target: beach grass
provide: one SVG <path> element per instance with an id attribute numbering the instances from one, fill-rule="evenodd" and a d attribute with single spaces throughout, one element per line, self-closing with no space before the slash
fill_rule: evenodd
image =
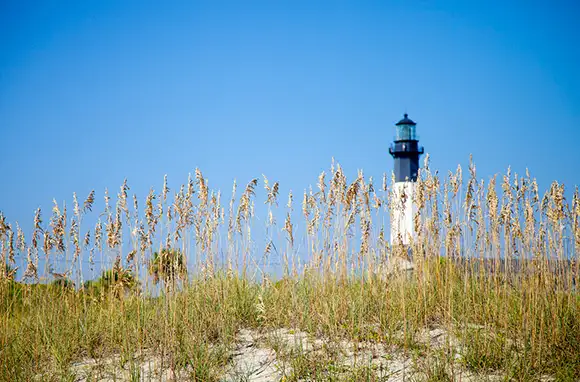
<path id="1" fill-rule="evenodd" d="M 200 170 L 171 195 L 166 178 L 160 193 L 150 192 L 141 211 L 137 197 L 131 200 L 127 183 L 122 184 L 114 205 L 106 192 L 102 212 L 96 212 L 94 191 L 80 204 L 75 194 L 69 211 L 55 202 L 49 222 L 43 223 L 39 208 L 30 234 L 0 216 L 1 264 L 6 264 L 0 271 L 0 381 L 80 380 L 75 365 L 89 360 L 112 360 L 135 380 L 145 379 L 139 360 L 153 356 L 161 368 L 184 380 L 217 381 L 227 378 L 239 331 L 246 328 L 262 334 L 282 328 L 303 332 L 326 342 L 325 352 L 289 349 L 274 341 L 268 344 L 276 353 L 284 380 L 387 380 L 371 362 L 346 367 L 341 361 L 340 342 L 381 345 L 381 357 L 403 353 L 413 364 L 412 380 L 440 381 L 459 380 L 464 372 L 482 380 L 495 376 L 504 380 L 580 381 L 580 299 L 578 291 L 580 240 L 580 196 L 577 188 L 568 202 L 565 187 L 555 181 L 542 195 L 534 178 L 509 173 L 485 181 L 477 178 L 475 164 L 470 164 L 466 181 L 460 168 L 442 179 L 429 170 L 428 158 L 410 197 L 418 210 L 414 218 L 415 234 L 408 247 L 389 239 L 389 219 L 394 209 L 402 207 L 404 196 L 395 199 L 386 174 L 380 187 L 361 174 L 349 183 L 340 166 L 332 164 L 328 181 L 323 171 L 314 190 L 305 190 L 299 206 L 291 192 L 285 205 L 280 206 L 279 184 L 263 180 L 265 198 L 257 204 L 258 179 L 251 179 L 238 197 L 235 183 L 229 206 L 221 205 L 221 192 L 210 189 Z M 85 265 L 97 259 L 108 265 L 89 280 Z M 412 270 L 392 270 L 392 258 L 412 262 Z M 437 329 L 445 334 L 438 343 L 423 339 L 423 333 Z M 25 269 L 14 272 L 18 257 L 25 261 Z M 60 258 L 68 268 L 54 272 Z M 279 261 L 278 271 L 271 271 L 275 259 Z"/>

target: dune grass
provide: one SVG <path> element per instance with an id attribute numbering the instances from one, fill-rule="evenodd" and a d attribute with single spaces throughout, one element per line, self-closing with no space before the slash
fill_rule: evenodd
<path id="1" fill-rule="evenodd" d="M 200 170 L 175 192 L 172 202 L 166 179 L 159 195 L 151 191 L 140 211 L 136 196 L 130 203 L 127 182 L 122 185 L 114 207 L 106 191 L 103 212 L 94 218 L 95 195 L 93 191 L 81 205 L 73 198 L 72 213 L 55 203 L 49 223 L 44 225 L 37 210 L 29 242 L 20 228 L 0 216 L 1 269 L 0 294 L 0 381 L 75 380 L 74 362 L 111 357 L 134 372 L 132 378 L 139 381 L 138 356 L 155 353 L 165 368 L 194 381 L 217 381 L 225 375 L 238 330 L 245 328 L 263 331 L 279 328 L 296 328 L 321 338 L 377 343 L 412 356 L 418 371 L 415 380 L 443 381 L 456 379 L 460 368 L 481 376 L 499 375 L 506 380 L 528 381 L 549 378 L 564 381 L 580 380 L 580 298 L 577 290 L 580 243 L 580 197 L 577 189 L 568 203 L 563 186 L 555 182 L 542 197 L 533 177 L 506 173 L 501 184 L 479 180 L 472 162 L 466 182 L 460 168 L 442 180 L 430 172 L 427 160 L 411 197 L 418 210 L 414 220 L 416 235 L 409 248 L 388 241 L 390 211 L 401 206 L 385 176 L 381 188 L 361 174 L 349 184 L 340 167 L 333 164 L 327 184 L 325 172 L 319 176 L 316 192 L 305 190 L 301 207 L 296 209 L 291 192 L 286 205 L 279 207 L 279 183 L 270 183 L 264 176 L 265 200 L 263 208 L 255 204 L 258 181 L 253 178 L 237 198 L 235 183 L 230 205 L 222 208 L 220 192 L 210 190 Z M 342 370 L 331 351 L 327 357 L 311 353 L 286 353 L 280 348 L 278 356 L 291 366 L 285 380 L 380 380 L 371 366 Z M 443 347 L 434 347 L 420 340 L 422 330 L 441 327 L 449 334 Z M 414 271 L 386 274 L 387 258 L 413 258 Z M 100 279 L 87 282 L 83 261 L 91 264 L 98 258 L 112 266 L 99 273 Z M 17 256 L 27 258 L 22 280 L 15 281 L 14 263 Z M 49 265 L 66 258 L 70 267 L 56 274 Z M 280 261 L 280 276 L 269 272 L 274 257 Z M 44 257 L 45 275 L 38 267 Z M 94 228 L 85 227 L 93 215 Z"/>

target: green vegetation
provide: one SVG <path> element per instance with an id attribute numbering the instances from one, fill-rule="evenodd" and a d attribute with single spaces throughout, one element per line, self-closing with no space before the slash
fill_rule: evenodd
<path id="1" fill-rule="evenodd" d="M 114 208 L 104 206 L 105 225 L 99 222 L 84 241 L 78 232 L 94 202 L 93 192 L 81 207 L 74 198 L 72 228 L 56 204 L 48 226 L 42 226 L 38 212 L 29 244 L 23 234 L 0 217 L 0 264 L 8 264 L 0 281 L 0 381 L 71 380 L 79 377 L 78 361 L 110 360 L 134 379 L 145 378 L 141 362 L 153 357 L 163 369 L 184 380 L 217 381 L 228 375 L 241 328 L 263 333 L 282 328 L 304 332 L 313 338 L 324 339 L 323 352 L 285 346 L 282 340 L 265 344 L 275 351 L 283 380 L 385 380 L 389 373 L 376 359 L 405 356 L 412 365 L 411 381 L 457 381 L 464 372 L 484 380 L 490 376 L 519 381 L 541 380 L 576 381 L 580 379 L 580 298 L 577 291 L 580 245 L 580 193 L 576 190 L 570 203 L 564 198 L 564 187 L 555 182 L 542 197 L 533 178 L 506 174 L 501 185 L 477 180 L 473 163 L 466 183 L 460 169 L 443 181 L 426 167 L 416 185 L 413 201 L 419 210 L 415 220 L 417 235 L 411 246 L 414 268 L 412 272 L 387 272 L 386 258 L 407 258 L 408 250 L 385 240 L 389 209 L 398 207 L 385 178 L 381 190 L 360 174 L 350 185 L 339 166 L 332 168 L 329 184 L 321 173 L 317 192 L 305 192 L 302 205 L 303 225 L 297 224 L 292 195 L 285 207 L 278 207 L 279 184 L 263 179 L 266 192 L 264 248 L 257 251 L 254 202 L 257 180 L 250 181 L 238 199 L 234 192 L 228 209 L 221 206 L 219 193 L 209 190 L 201 172 L 181 187 L 170 202 L 167 182 L 159 195 L 148 194 L 143 212 L 128 207 L 128 187 L 124 182 Z M 96 280 L 75 284 L 66 275 L 48 283 L 38 283 L 39 254 L 85 259 L 95 253 L 114 264 Z M 9 276 L 15 256 L 27 256 L 26 283 Z M 274 256 L 281 260 L 282 276 L 275 279 L 268 270 Z M 344 364 L 345 343 L 352 344 L 354 365 Z M 358 344 L 379 349 L 374 357 L 357 349 Z M 284 224 L 279 228 L 275 218 L 284 209 Z M 150 288 L 161 282 L 164 288 Z"/>
<path id="2" fill-rule="evenodd" d="M 187 271 L 183 254 L 178 249 L 165 249 L 165 248 L 158 252 L 154 252 L 149 265 L 149 274 L 153 277 L 153 281 L 156 285 L 159 281 L 163 281 L 168 286 L 173 286 L 177 280 L 185 278 Z"/>
<path id="3" fill-rule="evenodd" d="M 83 292 L 96 297 L 106 297 L 110 295 L 118 298 L 126 294 L 134 291 L 138 288 L 139 284 L 131 270 L 122 268 L 118 262 L 112 269 L 103 271 L 99 279 L 86 281 L 84 284 Z M 56 280 L 57 282 L 62 280 Z"/>

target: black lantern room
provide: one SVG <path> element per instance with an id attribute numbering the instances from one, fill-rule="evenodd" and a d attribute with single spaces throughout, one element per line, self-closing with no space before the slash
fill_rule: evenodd
<path id="1" fill-rule="evenodd" d="M 403 119 L 396 123 L 396 134 L 394 141 L 388 151 L 394 159 L 395 182 L 416 181 L 419 167 L 419 156 L 424 153 L 424 148 L 419 146 L 418 141 L 418 137 L 416 134 L 416 123 L 407 116 L 406 112 Z"/>

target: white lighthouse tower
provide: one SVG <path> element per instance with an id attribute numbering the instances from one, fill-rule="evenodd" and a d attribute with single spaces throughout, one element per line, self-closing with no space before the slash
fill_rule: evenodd
<path id="1" fill-rule="evenodd" d="M 394 167 L 395 183 L 393 191 L 391 222 L 391 245 L 401 244 L 405 246 L 409 245 L 411 239 L 415 235 L 414 230 L 413 217 L 416 211 L 413 201 L 413 194 L 415 191 L 415 184 L 419 167 L 419 156 L 424 153 L 424 148 L 419 146 L 418 136 L 416 134 L 416 123 L 405 113 L 403 118 L 396 125 L 396 133 L 394 141 L 388 151 L 394 159 Z"/>

